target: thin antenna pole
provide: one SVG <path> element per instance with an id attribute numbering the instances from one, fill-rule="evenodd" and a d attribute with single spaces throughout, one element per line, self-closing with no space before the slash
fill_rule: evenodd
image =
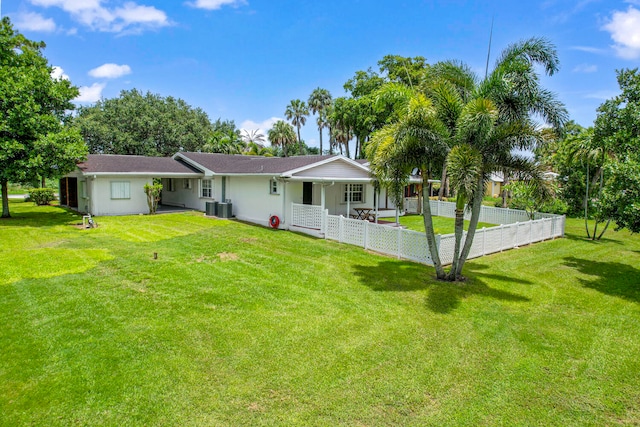
<path id="1" fill-rule="evenodd" d="M 405 71 L 409 80 L 410 85 L 411 89 L 413 89 L 412 80 L 411 82 L 411 77 L 406 66 L 406 64 L 403 64 Z"/>
<path id="2" fill-rule="evenodd" d="M 486 79 L 488 75 L 488 71 L 490 56 L 491 51 L 492 37 L 494 22 L 494 16 L 492 16 L 492 21 L 491 23 L 490 36 L 486 63 L 485 74 L 485 79 Z"/>

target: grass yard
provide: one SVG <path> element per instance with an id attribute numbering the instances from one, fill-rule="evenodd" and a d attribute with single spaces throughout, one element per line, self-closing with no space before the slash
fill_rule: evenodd
<path id="1" fill-rule="evenodd" d="M 454 233 L 454 220 L 451 218 L 432 216 L 435 234 L 449 234 Z M 399 217 L 400 224 L 411 230 L 422 232 L 424 232 L 424 219 L 422 215 L 405 215 Z M 478 230 L 484 228 L 495 227 L 496 225 L 487 223 L 479 222 L 477 228 Z M 379 218 L 383 220 L 395 223 L 395 217 L 390 217 L 386 218 Z M 469 220 L 464 220 L 464 229 L 468 230 Z"/>
<path id="2" fill-rule="evenodd" d="M 208 219 L 197 213 L 97 218 L 99 229 L 85 230 L 74 227 L 79 217 L 60 208 L 11 203 L 12 219 L 0 220 L 0 425 L 185 426 L 237 425 L 266 426 L 443 426 L 512 425 L 569 426 L 640 425 L 640 239 L 626 232 L 608 231 L 601 243 L 584 240 L 581 221 L 569 219 L 565 238 L 469 261 L 465 270 L 470 280 L 461 285 L 434 281 L 432 268 L 373 254 L 351 246 L 224 220 Z"/>

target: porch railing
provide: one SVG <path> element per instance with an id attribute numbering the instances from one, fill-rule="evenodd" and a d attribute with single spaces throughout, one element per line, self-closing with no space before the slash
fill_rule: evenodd
<path id="1" fill-rule="evenodd" d="M 292 207 L 292 218 L 291 222 L 294 226 L 318 230 L 322 230 L 323 220 L 323 210 L 321 206 L 300 204 L 296 204 L 294 203 Z"/>

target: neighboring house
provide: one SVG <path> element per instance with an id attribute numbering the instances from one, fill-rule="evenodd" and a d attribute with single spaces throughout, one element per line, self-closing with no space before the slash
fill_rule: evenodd
<path id="1" fill-rule="evenodd" d="M 321 206 L 331 214 L 348 216 L 356 214 L 355 208 L 374 208 L 377 201 L 380 208 L 390 207 L 386 196 L 380 197 L 375 193 L 368 167 L 359 162 L 340 155 L 277 157 L 270 157 L 184 152 L 179 152 L 171 158 L 113 155 L 89 155 L 87 161 L 79 165 L 77 170 L 61 179 L 60 184 L 61 204 L 95 215 L 112 215 L 148 213 L 144 184 L 153 182 L 153 178 L 162 180 L 163 188 L 160 205 L 181 207 L 205 211 L 208 202 L 229 202 L 232 206 L 232 214 L 238 219 L 267 226 L 272 215 L 278 217 L 281 228 L 287 228 L 293 204 L 304 204 Z"/>
<path id="2" fill-rule="evenodd" d="M 501 172 L 495 172 L 491 174 L 489 180 L 486 186 L 485 196 L 494 197 L 499 197 L 502 191 L 502 187 L 504 182 L 504 180 Z"/>

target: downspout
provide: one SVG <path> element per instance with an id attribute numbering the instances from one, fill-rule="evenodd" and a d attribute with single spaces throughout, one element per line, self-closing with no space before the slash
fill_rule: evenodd
<path id="1" fill-rule="evenodd" d="M 286 190 L 288 182 L 284 178 L 280 180 L 283 184 L 283 189 L 282 210 L 282 215 L 281 224 L 283 225 L 287 223 L 285 221 L 286 217 L 286 204 L 287 192 Z"/>

